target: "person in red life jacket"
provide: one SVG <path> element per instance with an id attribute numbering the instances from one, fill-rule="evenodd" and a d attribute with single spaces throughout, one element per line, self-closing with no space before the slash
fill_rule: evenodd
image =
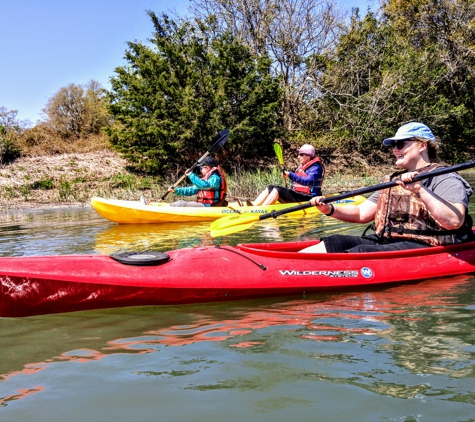
<path id="1" fill-rule="evenodd" d="M 421 173 L 429 172 L 441 167 L 437 158 L 436 139 L 428 126 L 418 122 L 410 122 L 400 127 L 394 136 L 383 141 L 383 145 L 391 147 L 396 160 L 395 165 L 405 170 L 386 177 L 385 181 L 393 180 L 397 181 L 397 186 L 373 193 L 369 198 L 357 206 L 335 207 L 330 204 L 321 203 L 322 196 L 313 198 L 310 202 L 324 214 L 346 222 L 365 223 L 375 220 L 371 227 L 375 234 L 358 236 L 334 235 L 322 239 L 321 243 L 300 251 L 321 253 L 330 252 L 367 252 L 403 250 L 458 243 L 473 240 L 472 219 L 468 212 L 469 198 L 473 191 L 469 184 L 456 173 L 445 174 L 410 183 L 414 176 Z"/>
<path id="2" fill-rule="evenodd" d="M 325 173 L 325 169 L 323 163 L 320 158 L 316 156 L 314 147 L 308 144 L 304 144 L 298 151 L 298 160 L 300 165 L 295 172 L 284 171 L 281 177 L 291 179 L 291 189 L 280 186 L 272 185 L 267 186 L 252 203 L 254 206 L 275 204 L 278 201 L 282 203 L 305 202 L 309 201 L 312 197 L 322 194 L 321 187 Z"/>
<path id="3" fill-rule="evenodd" d="M 184 172 L 193 184 L 192 186 L 182 187 L 169 187 L 167 191 L 173 192 L 178 196 L 190 196 L 197 195 L 196 201 L 188 201 L 180 200 L 169 205 L 171 206 L 188 207 L 221 206 L 227 206 L 226 198 L 227 188 L 227 182 L 223 171 L 214 158 L 206 156 L 200 164 L 201 178 L 195 174 L 189 169 Z"/>

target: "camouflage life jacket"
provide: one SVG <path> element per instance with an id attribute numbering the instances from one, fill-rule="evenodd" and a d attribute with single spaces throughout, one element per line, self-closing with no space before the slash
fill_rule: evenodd
<path id="1" fill-rule="evenodd" d="M 381 238 L 403 238 L 410 239 L 425 243 L 433 246 L 446 245 L 458 243 L 457 236 L 465 234 L 470 237 L 472 236 L 472 230 L 471 219 L 466 210 L 466 212 L 464 224 L 458 229 L 454 230 L 446 230 L 438 223 L 427 209 L 425 205 L 421 200 L 419 195 L 406 190 L 399 186 L 382 190 L 379 195 L 376 213 L 373 228 L 376 234 Z M 416 171 L 420 173 L 425 173 L 444 166 L 434 163 Z M 395 173 L 391 177 L 387 177 L 386 181 L 393 179 L 399 179 L 402 173 Z"/>

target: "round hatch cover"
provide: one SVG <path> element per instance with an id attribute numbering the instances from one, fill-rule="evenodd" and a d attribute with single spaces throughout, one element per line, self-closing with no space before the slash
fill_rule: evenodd
<path id="1" fill-rule="evenodd" d="M 169 255 L 165 253 L 160 252 L 148 251 L 142 252 L 130 252 L 118 253 L 110 256 L 115 260 L 123 264 L 129 265 L 144 266 L 150 266 L 162 264 L 169 261 L 170 259 Z"/>

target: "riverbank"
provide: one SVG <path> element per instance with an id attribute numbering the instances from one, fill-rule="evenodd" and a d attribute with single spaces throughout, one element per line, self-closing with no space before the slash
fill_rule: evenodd
<path id="1" fill-rule="evenodd" d="M 108 149 L 97 151 L 21 158 L 10 164 L 0 166 L 0 210 L 10 210 L 88 206 L 92 196 L 130 200 L 136 200 L 143 196 L 150 200 L 160 198 L 173 181 L 158 183 L 154 178 L 137 176 L 127 171 L 127 162 L 115 152 Z M 253 199 L 267 184 L 283 184 L 277 167 L 254 174 L 228 174 L 229 189 L 228 198 Z M 349 170 L 346 174 L 335 170 L 339 166 L 328 164 L 324 188 L 325 193 L 353 190 L 379 182 L 385 173 L 385 169 L 366 171 L 363 177 Z M 173 200 L 173 194 L 166 199 Z"/>
<path id="2" fill-rule="evenodd" d="M 107 149 L 84 153 L 77 153 L 30 157 L 23 157 L 10 164 L 0 166 L 0 209 L 23 209 L 80 206 L 88 203 L 91 196 L 97 194 L 105 189 L 110 189 L 114 179 L 119 175 L 126 173 L 125 167 L 126 163 L 119 155 Z"/>

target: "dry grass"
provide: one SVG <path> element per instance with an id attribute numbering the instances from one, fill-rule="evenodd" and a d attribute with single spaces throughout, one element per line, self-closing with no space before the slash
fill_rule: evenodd
<path id="1" fill-rule="evenodd" d="M 104 186 L 110 186 L 114 177 L 125 172 L 125 161 L 116 154 L 108 149 L 93 152 L 24 157 L 17 160 L 12 164 L 0 166 L 0 208 L 26 208 L 81 204 L 88 202 L 91 196 L 104 189 Z"/>

